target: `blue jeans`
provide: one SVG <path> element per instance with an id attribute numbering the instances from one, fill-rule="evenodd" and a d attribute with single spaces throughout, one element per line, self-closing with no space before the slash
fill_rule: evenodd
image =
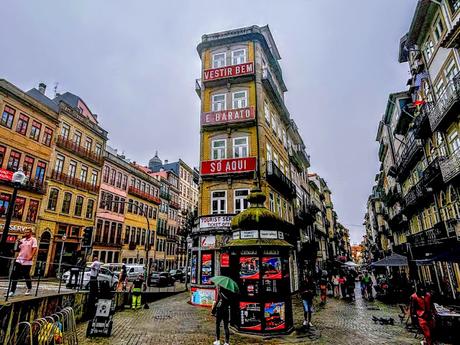
<path id="1" fill-rule="evenodd" d="M 303 302 L 304 312 L 312 313 L 313 311 L 313 303 L 312 301 L 302 300 Z"/>

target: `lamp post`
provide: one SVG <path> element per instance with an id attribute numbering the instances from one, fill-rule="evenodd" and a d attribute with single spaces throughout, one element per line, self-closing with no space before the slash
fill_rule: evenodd
<path id="1" fill-rule="evenodd" d="M 21 168 L 12 175 L 13 191 L 8 207 L 4 226 L 2 235 L 0 241 L 0 252 L 5 255 L 6 253 L 6 241 L 9 233 L 10 225 L 14 209 L 15 202 L 17 197 L 18 189 L 26 183 L 27 177 Z"/>

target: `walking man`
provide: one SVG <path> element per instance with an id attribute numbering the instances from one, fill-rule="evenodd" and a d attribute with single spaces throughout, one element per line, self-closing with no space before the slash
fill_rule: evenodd
<path id="1" fill-rule="evenodd" d="M 434 320 L 433 309 L 431 298 L 431 294 L 425 291 L 425 287 L 419 287 L 417 290 L 410 298 L 411 303 L 410 304 L 411 316 L 415 319 L 417 319 L 424 336 L 424 340 L 423 345 L 432 345 L 432 331 L 434 327 Z"/>
<path id="2" fill-rule="evenodd" d="M 304 313 L 304 319 L 303 326 L 309 327 L 313 327 L 313 324 L 311 323 L 313 308 L 313 299 L 315 295 L 316 291 L 316 287 L 312 278 L 312 277 L 308 276 L 302 283 L 300 291 L 301 293 L 301 298 L 303 303 Z"/>
<path id="3" fill-rule="evenodd" d="M 31 230 L 27 229 L 25 232 L 24 238 L 20 241 L 19 250 L 19 254 L 15 262 L 11 278 L 12 282 L 11 290 L 9 293 L 9 297 L 14 296 L 17 287 L 18 279 L 23 277 L 26 283 L 27 289 L 24 295 L 30 295 L 32 287 L 32 284 L 30 276 L 31 267 L 33 263 L 34 256 L 36 255 L 38 245 L 35 237 L 33 237 Z"/>
<path id="4" fill-rule="evenodd" d="M 100 271 L 101 266 L 101 262 L 99 262 L 98 257 L 94 255 L 93 260 L 93 261 L 90 267 L 90 283 L 89 281 L 90 289 L 90 294 L 96 295 L 98 292 L 98 283 L 97 279 Z"/>
<path id="5" fill-rule="evenodd" d="M 225 341 L 224 345 L 229 345 L 230 332 L 229 329 L 229 322 L 230 300 L 230 295 L 229 291 L 219 286 L 218 291 L 218 297 L 212 309 L 211 314 L 216 317 L 216 339 L 213 345 L 220 345 L 220 325 L 223 320 L 225 336 Z"/>

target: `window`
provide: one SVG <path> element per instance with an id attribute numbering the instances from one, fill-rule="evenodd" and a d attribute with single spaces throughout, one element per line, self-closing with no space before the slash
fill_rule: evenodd
<path id="1" fill-rule="evenodd" d="M 269 194 L 269 205 L 270 211 L 275 212 L 275 204 L 274 195 L 271 191 Z"/>
<path id="2" fill-rule="evenodd" d="M 109 179 L 110 172 L 110 168 L 107 166 L 105 166 L 103 170 L 103 181 L 104 183 L 108 183 Z"/>
<path id="3" fill-rule="evenodd" d="M 110 184 L 113 186 L 115 186 L 116 174 L 116 170 L 112 170 L 111 173 L 110 180 Z"/>
<path id="4" fill-rule="evenodd" d="M 93 140 L 91 139 L 93 138 L 88 138 L 90 137 L 86 138 L 85 143 L 85 148 L 88 152 L 91 151 L 92 147 Z"/>
<path id="5" fill-rule="evenodd" d="M 73 140 L 76 146 L 80 146 L 81 145 L 82 133 L 79 131 L 75 130 L 73 138 Z"/>
<path id="6" fill-rule="evenodd" d="M 30 138 L 36 141 L 38 141 L 40 136 L 41 126 L 42 126 L 41 123 L 40 123 L 36 121 L 32 121 L 32 125 L 30 134 Z"/>
<path id="7" fill-rule="evenodd" d="M 29 203 L 28 210 L 26 218 L 26 222 L 33 223 L 36 221 L 38 212 L 39 201 L 35 200 L 30 200 Z"/>
<path id="8" fill-rule="evenodd" d="M 54 188 L 52 188 L 49 195 L 47 209 L 52 211 L 56 211 L 57 202 L 59 194 L 59 190 Z"/>
<path id="9" fill-rule="evenodd" d="M 69 138 L 70 130 L 70 126 L 64 123 L 61 128 L 61 135 L 63 139 L 67 140 Z"/>
<path id="10" fill-rule="evenodd" d="M 268 161 L 272 161 L 272 149 L 271 147 L 267 142 L 266 147 L 266 159 L 267 163 Z"/>
<path id="11" fill-rule="evenodd" d="M 246 62 L 246 50 L 244 49 L 240 49 L 238 50 L 232 51 L 232 64 L 234 65 L 241 64 Z"/>
<path id="12" fill-rule="evenodd" d="M 434 24 L 433 35 L 435 44 L 437 44 L 440 40 L 444 31 L 444 26 L 441 17 L 438 17 L 435 26 Z"/>
<path id="13" fill-rule="evenodd" d="M 48 127 L 45 127 L 42 143 L 47 146 L 51 146 L 51 143 L 53 134 L 53 130 Z"/>
<path id="14" fill-rule="evenodd" d="M 46 170 L 46 163 L 42 161 L 38 161 L 37 163 L 35 175 L 35 182 L 41 184 L 43 184 Z"/>
<path id="15" fill-rule="evenodd" d="M 56 158 L 55 169 L 56 173 L 60 174 L 61 172 L 62 174 L 64 164 L 64 160 L 65 160 L 64 156 L 58 154 Z"/>
<path id="16" fill-rule="evenodd" d="M 80 181 L 85 182 L 86 182 L 87 178 L 88 171 L 88 167 L 84 166 L 82 166 L 80 172 Z"/>
<path id="17" fill-rule="evenodd" d="M 432 39 L 430 38 L 432 37 L 428 37 L 427 41 L 423 44 L 423 51 L 427 62 L 430 61 L 434 51 L 434 44 Z"/>
<path id="18" fill-rule="evenodd" d="M 73 161 L 71 161 L 69 165 L 68 173 L 69 177 L 73 178 L 71 179 L 75 178 L 76 174 L 77 162 Z"/>
<path id="19" fill-rule="evenodd" d="M 276 114 L 272 113 L 272 128 L 275 134 L 277 133 L 277 125 Z"/>
<path id="20" fill-rule="evenodd" d="M 2 146 L 0 146 L 0 168 L 2 168 L 5 155 L 6 151 L 6 147 Z"/>
<path id="21" fill-rule="evenodd" d="M 68 192 L 67 191 L 64 195 L 64 197 L 61 212 L 67 214 L 69 213 L 70 209 L 71 202 L 72 196 L 72 194 Z"/>
<path id="22" fill-rule="evenodd" d="M 285 173 L 285 166 L 284 161 L 280 159 L 279 163 L 279 167 L 282 172 Z"/>
<path id="23" fill-rule="evenodd" d="M 273 161 L 276 166 L 279 166 L 278 154 L 276 153 L 274 153 L 273 157 Z"/>
<path id="24" fill-rule="evenodd" d="M 130 243 L 130 235 L 131 229 L 130 231 L 130 226 L 126 226 L 125 229 L 125 234 L 124 243 L 126 244 Z"/>
<path id="25" fill-rule="evenodd" d="M 89 199 L 87 204 L 86 213 L 86 218 L 90 219 L 93 218 L 94 206 L 94 200 L 90 199 Z"/>
<path id="26" fill-rule="evenodd" d="M 248 207 L 248 203 L 247 196 L 249 195 L 249 191 L 248 189 L 244 189 L 242 190 L 235 190 L 234 199 L 234 212 L 237 213 L 241 212 L 247 209 Z"/>
<path id="27" fill-rule="evenodd" d="M 212 159 L 225 159 L 226 157 L 226 140 L 224 139 L 220 139 L 216 140 L 213 140 L 212 143 Z"/>
<path id="28" fill-rule="evenodd" d="M 0 120 L 0 124 L 6 127 L 11 129 L 14 117 L 14 115 L 16 110 L 8 106 L 5 106 L 4 109 L 2 116 L 2 117 Z"/>
<path id="29" fill-rule="evenodd" d="M 283 217 L 282 209 L 281 200 L 280 196 L 277 196 L 277 205 L 278 213 L 281 218 Z"/>
<path id="30" fill-rule="evenodd" d="M 14 219 L 19 220 L 21 221 L 23 216 L 25 205 L 25 203 L 26 199 L 22 197 L 17 197 L 15 202 L 12 217 Z"/>
<path id="31" fill-rule="evenodd" d="M 120 202 L 119 204 L 120 199 L 119 196 L 115 196 L 114 199 L 112 210 L 112 212 L 118 213 Z"/>
<path id="32" fill-rule="evenodd" d="M 221 111 L 226 109 L 226 94 L 214 94 L 216 95 L 212 95 L 212 111 Z"/>
<path id="33" fill-rule="evenodd" d="M 21 158 L 21 153 L 12 150 L 10 153 L 10 155 L 7 166 L 7 170 L 13 171 L 17 171 L 19 167 L 19 163 Z"/>
<path id="34" fill-rule="evenodd" d="M 75 205 L 75 209 L 74 213 L 76 217 L 77 216 L 80 217 L 82 213 L 83 203 L 83 197 L 81 196 L 77 196 Z"/>
<path id="35" fill-rule="evenodd" d="M 128 202 L 128 212 L 131 213 L 133 212 L 133 199 L 129 199 Z"/>
<path id="36" fill-rule="evenodd" d="M 122 182 L 122 173 L 120 172 L 118 172 L 117 175 L 116 187 L 119 188 L 121 188 Z"/>
<path id="37" fill-rule="evenodd" d="M 248 157 L 248 137 L 243 137 L 239 138 L 234 138 L 233 141 L 233 157 L 235 158 L 239 158 Z"/>
<path id="38" fill-rule="evenodd" d="M 123 175 L 123 179 L 122 188 L 123 189 L 125 190 L 127 187 L 127 183 L 128 177 L 127 175 Z"/>
<path id="39" fill-rule="evenodd" d="M 282 135 L 282 139 L 284 147 L 287 148 L 287 137 L 286 130 L 283 129 L 282 132 L 283 132 Z"/>
<path id="40" fill-rule="evenodd" d="M 226 54 L 224 51 L 223 53 L 219 53 L 213 54 L 212 59 L 212 67 L 215 68 L 224 67 L 226 64 Z"/>
<path id="41" fill-rule="evenodd" d="M 247 91 L 237 91 L 239 92 L 234 92 L 232 95 L 232 101 L 233 109 L 243 108 L 247 107 Z"/>
<path id="42" fill-rule="evenodd" d="M 264 111 L 265 119 L 266 123 L 270 126 L 270 111 L 268 103 L 265 100 L 264 105 Z"/>
<path id="43" fill-rule="evenodd" d="M 460 140 L 457 129 L 448 134 L 448 145 L 451 152 L 452 153 L 457 152 L 460 148 Z"/>
<path id="44" fill-rule="evenodd" d="M 212 214 L 223 214 L 227 212 L 226 207 L 226 191 L 213 191 L 211 197 L 211 202 Z"/>
<path id="45" fill-rule="evenodd" d="M 95 148 L 95 153 L 97 156 L 101 156 L 102 154 L 102 145 L 98 143 L 96 143 Z"/>
<path id="46" fill-rule="evenodd" d="M 98 177 L 98 173 L 97 171 L 93 171 L 91 177 L 91 184 L 92 186 L 96 186 L 97 184 Z"/>
<path id="47" fill-rule="evenodd" d="M 29 117 L 23 114 L 20 114 L 16 129 L 16 133 L 17 132 L 23 135 L 26 135 L 29 119 Z"/>
<path id="48" fill-rule="evenodd" d="M 26 156 L 24 160 L 23 167 L 23 171 L 26 176 L 30 179 L 31 178 L 34 162 L 34 158 L 30 157 L 31 156 Z"/>

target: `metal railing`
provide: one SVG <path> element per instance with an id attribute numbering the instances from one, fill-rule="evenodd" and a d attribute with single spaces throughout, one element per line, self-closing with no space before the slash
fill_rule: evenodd
<path id="1" fill-rule="evenodd" d="M 447 183 L 460 174 L 460 149 L 458 149 L 444 159 L 439 163 L 440 168 L 443 179 L 444 182 Z"/>
<path id="2" fill-rule="evenodd" d="M 104 158 L 102 154 L 97 154 L 97 153 L 86 148 L 69 139 L 63 137 L 63 136 L 59 135 L 57 140 L 56 145 L 71 151 L 73 153 L 80 157 L 91 161 L 99 165 L 103 163 Z"/>
<path id="3" fill-rule="evenodd" d="M 428 114 L 431 128 L 434 132 L 444 120 L 451 110 L 453 105 L 455 105 L 460 99 L 460 74 L 457 74 L 453 79 L 448 82 L 444 91 L 437 98 L 436 102 L 431 103 Z"/>
<path id="4" fill-rule="evenodd" d="M 152 202 L 158 205 L 161 204 L 161 200 L 159 198 L 142 191 L 139 189 L 132 186 L 129 186 L 128 189 L 128 193 L 139 197 L 140 198 L 144 200 Z"/>
<path id="5" fill-rule="evenodd" d="M 407 172 L 411 166 L 411 164 L 416 156 L 417 153 L 422 153 L 423 147 L 421 140 L 412 137 L 407 143 L 398 161 L 398 175 L 397 177 L 399 181 L 403 177 L 405 177 Z"/>
<path id="6" fill-rule="evenodd" d="M 53 170 L 50 178 L 56 181 L 61 182 L 69 186 L 88 191 L 89 192 L 97 193 L 99 190 L 100 185 L 95 185 L 91 183 L 85 182 L 74 176 L 71 176 L 66 174 L 61 171 Z"/>
<path id="7" fill-rule="evenodd" d="M 296 188 L 294 184 L 278 167 L 273 161 L 267 161 L 267 166 L 266 171 L 267 175 L 267 179 L 280 188 L 288 197 L 292 198 L 296 196 Z"/>

